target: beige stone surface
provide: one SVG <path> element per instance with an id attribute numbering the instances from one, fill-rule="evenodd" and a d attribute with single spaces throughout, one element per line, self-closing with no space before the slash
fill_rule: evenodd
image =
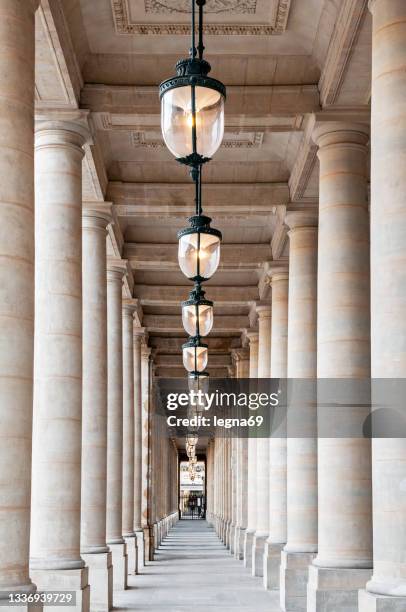
<path id="1" fill-rule="evenodd" d="M 0 24 L 0 170 L 2 178 L 0 192 L 0 420 L 0 464 L 1 468 L 0 491 L 0 591 L 11 589 L 34 590 L 28 575 L 30 525 L 30 501 L 34 323 L 34 154 L 33 150 L 34 142 L 34 17 L 35 3 L 13 0 L 1 0 L 0 5 L 1 16 Z"/>
<path id="2" fill-rule="evenodd" d="M 406 374 L 406 328 L 403 314 L 406 302 L 405 255 L 405 202 L 406 186 L 405 173 L 406 119 L 403 101 L 406 89 L 405 67 L 406 63 L 406 14 L 404 2 L 377 0 L 370 3 L 373 23 L 372 57 L 371 176 L 371 307 L 372 377 L 377 378 L 404 378 Z M 360 610 L 396 609 L 406 605 L 405 544 L 406 540 L 404 488 L 406 448 L 405 439 L 374 439 L 372 443 L 373 473 L 374 572 L 372 580 L 367 586 L 367 590 L 384 597 L 364 596 Z M 392 606 L 391 594 L 399 597 Z"/>

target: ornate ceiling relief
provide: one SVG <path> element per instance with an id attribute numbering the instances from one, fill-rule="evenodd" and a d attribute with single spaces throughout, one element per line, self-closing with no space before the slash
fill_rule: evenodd
<path id="1" fill-rule="evenodd" d="M 260 36 L 266 36 L 276 34 L 281 34 L 286 30 L 291 0 L 267 0 L 269 4 L 269 22 L 245 24 L 237 23 L 205 23 L 203 32 L 207 35 L 243 36 L 247 35 Z M 131 21 L 130 16 L 129 4 L 130 0 L 111 0 L 114 21 L 117 34 L 148 35 L 190 35 L 190 25 L 186 23 L 138 23 Z M 239 15 L 256 15 L 260 0 L 208 0 L 206 13 L 214 15 L 234 16 Z M 189 13 L 190 0 L 144 0 L 145 15 L 153 17 L 163 15 L 180 15 Z"/>
<path id="2" fill-rule="evenodd" d="M 221 146 L 224 148 L 246 148 L 244 149 L 259 148 L 262 146 L 264 134 L 263 132 L 253 132 L 245 134 L 235 133 L 226 134 Z M 164 144 L 163 140 L 159 138 L 151 138 L 143 131 L 134 131 L 131 136 L 132 140 L 132 145 L 137 148 L 140 147 L 154 149 L 163 148 Z"/>
<path id="3" fill-rule="evenodd" d="M 206 14 L 214 13 L 255 14 L 256 10 L 257 0 L 207 0 L 205 11 Z M 191 13 L 191 5 L 190 0 L 145 0 L 145 13 L 163 14 L 184 13 Z"/>

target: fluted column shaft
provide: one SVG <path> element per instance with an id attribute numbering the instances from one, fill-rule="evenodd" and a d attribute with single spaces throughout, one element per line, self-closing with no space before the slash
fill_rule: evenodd
<path id="1" fill-rule="evenodd" d="M 270 589 L 275 589 L 279 587 L 281 551 L 287 539 L 287 521 L 286 508 L 287 498 L 286 463 L 287 459 L 286 448 L 286 432 L 282 430 L 275 432 L 277 436 L 268 439 L 269 451 L 269 534 L 264 553 L 264 587 Z M 271 271 L 272 303 L 272 328 L 271 351 L 271 366 L 272 378 L 287 378 L 288 311 L 288 269 L 278 269 Z"/>
<path id="2" fill-rule="evenodd" d="M 378 388 L 373 393 L 373 403 L 379 405 L 379 378 L 405 379 L 406 375 L 406 177 L 405 169 L 406 151 L 406 120 L 405 107 L 406 85 L 406 6 L 403 0 L 370 0 L 373 27 L 372 42 L 371 178 L 371 330 L 372 351 L 371 358 L 372 376 Z M 377 439 L 372 440 L 373 480 L 373 529 L 374 571 L 372 580 L 367 585 L 368 593 L 360 593 L 361 612 L 386 608 L 397 612 L 406 609 L 406 505 L 404 489 L 406 474 L 406 439 Z M 390 596 L 398 596 L 394 601 Z"/>
<path id="3" fill-rule="evenodd" d="M 0 73 L 2 77 L 0 87 L 0 171 L 2 179 L 0 190 L 0 448 L 1 481 L 0 488 L 0 592 L 33 590 L 28 571 L 30 526 L 31 448 L 32 428 L 34 317 L 34 116 L 35 12 L 39 0 L 31 2 L 21 0 L 0 0 Z"/>
<path id="4" fill-rule="evenodd" d="M 319 147 L 320 173 L 318 297 L 318 340 L 317 369 L 319 378 L 368 378 L 370 374 L 369 281 L 369 226 L 367 196 L 367 154 L 368 130 L 363 125 L 323 124 L 315 130 L 314 138 Z M 370 571 L 363 569 L 371 567 L 371 483 L 370 444 L 368 440 L 353 438 L 318 438 L 318 473 L 319 535 L 318 556 L 313 562 L 318 568 L 335 568 L 334 585 L 316 584 L 315 577 L 324 574 L 313 569 L 309 580 L 316 589 L 310 591 L 314 596 L 309 610 L 326 610 L 336 599 L 338 590 L 349 611 L 356 609 L 355 587 L 362 587 Z M 353 416 L 362 422 L 368 414 L 361 408 L 355 383 L 352 387 L 345 385 L 348 391 L 355 390 Z M 317 603 L 317 594 L 321 590 L 328 592 L 323 594 L 323 604 Z M 348 569 L 352 569 L 352 585 L 348 580 Z"/>
<path id="5" fill-rule="evenodd" d="M 38 124 L 35 138 L 36 252 L 34 410 L 31 555 L 31 567 L 36 570 L 57 570 L 80 569 L 85 565 L 80 556 L 82 406 L 82 170 L 83 147 L 87 134 L 86 129 L 78 123 L 45 121 Z"/>
<path id="6" fill-rule="evenodd" d="M 257 490 L 256 497 L 256 528 L 253 545 L 252 564 L 252 574 L 258 576 L 263 576 L 263 557 L 265 542 L 269 534 L 269 438 L 258 438 L 256 441 L 256 486 Z M 271 374 L 271 333 L 272 329 L 271 304 L 262 304 L 257 306 L 258 318 L 258 378 L 270 378 Z"/>

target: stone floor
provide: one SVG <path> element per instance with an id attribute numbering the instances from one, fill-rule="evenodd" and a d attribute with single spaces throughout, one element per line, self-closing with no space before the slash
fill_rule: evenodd
<path id="1" fill-rule="evenodd" d="M 234 559 L 219 540 L 214 531 L 206 522 L 201 520 L 189 521 L 184 520 L 177 524 L 156 553 L 156 560 L 148 565 L 140 576 L 129 577 L 129 589 L 115 594 L 115 610 L 136 610 L 144 612 L 219 612 L 227 610 L 246 612 L 279 612 L 278 593 L 269 593 L 263 589 L 261 579 L 251 577 L 241 562 Z"/>

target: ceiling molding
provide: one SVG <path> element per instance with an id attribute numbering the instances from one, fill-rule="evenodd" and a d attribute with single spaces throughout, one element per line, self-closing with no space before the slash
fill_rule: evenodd
<path id="1" fill-rule="evenodd" d="M 312 173 L 317 160 L 317 152 L 318 148 L 312 139 L 312 135 L 315 123 L 315 118 L 313 115 L 308 121 L 301 145 L 297 155 L 296 161 L 291 173 L 289 184 L 290 195 L 292 202 L 303 201 L 307 185 Z"/>
<path id="2" fill-rule="evenodd" d="M 41 28 L 45 38 L 53 64 L 57 74 L 63 101 L 56 99 L 49 100 L 41 95 L 41 83 L 36 82 L 36 107 L 48 106 L 51 101 L 54 106 L 65 106 L 77 109 L 81 90 L 84 84 L 81 72 L 74 49 L 69 30 L 62 8 L 60 0 L 42 0 L 36 14 L 37 38 L 36 42 L 38 54 L 41 50 L 41 40 L 37 40 Z M 41 79 L 41 74 L 37 73 L 37 78 Z"/>
<path id="3" fill-rule="evenodd" d="M 335 103 L 340 93 L 341 89 L 363 22 L 368 11 L 368 0 L 343 0 L 339 14 L 329 47 L 327 56 L 319 83 L 320 97 L 321 103 L 323 107 Z"/>
<path id="4" fill-rule="evenodd" d="M 282 34 L 286 29 L 290 10 L 291 0 L 277 0 L 271 24 L 249 24 L 205 23 L 204 28 L 204 35 L 217 36 L 267 36 L 277 34 Z M 111 3 L 115 28 L 117 34 L 146 35 L 177 35 L 190 36 L 191 29 L 189 24 L 175 23 L 131 23 L 129 13 L 128 0 L 111 0 Z M 160 4 L 151 0 L 148 5 L 153 6 Z M 239 3 L 248 5 L 248 1 Z M 148 11 L 156 13 L 158 11 Z M 170 11 L 171 14 L 176 11 Z"/>

